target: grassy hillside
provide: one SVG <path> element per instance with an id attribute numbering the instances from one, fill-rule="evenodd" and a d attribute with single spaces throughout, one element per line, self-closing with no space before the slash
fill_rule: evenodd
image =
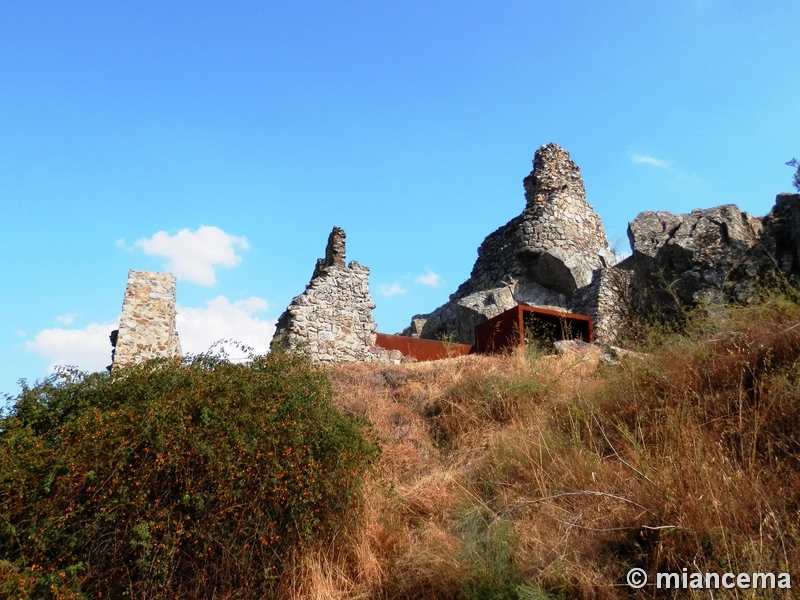
<path id="1" fill-rule="evenodd" d="M 774 299 L 757 308 L 736 308 L 689 320 L 682 334 L 651 330 L 640 355 L 624 358 L 615 366 L 599 366 L 596 358 L 544 356 L 529 352 L 507 357 L 471 356 L 447 361 L 388 367 L 343 365 L 331 372 L 340 409 L 372 420 L 382 439 L 381 477 L 371 482 L 366 523 L 357 536 L 308 556 L 293 580 L 294 598 L 380 598 L 503 599 L 668 597 L 648 588 L 635 592 L 624 584 L 626 573 L 632 566 L 657 571 L 791 572 L 794 586 L 800 585 L 800 325 L 800 306 L 791 300 Z M 708 591 L 684 591 L 679 597 L 709 598 Z M 795 597 L 775 589 L 770 597 Z M 725 597 L 726 590 L 714 590 L 714 598 Z M 738 597 L 755 597 L 740 589 Z"/>
<path id="2" fill-rule="evenodd" d="M 709 597 L 706 590 L 659 596 L 650 586 L 635 592 L 624 583 L 627 570 L 792 573 L 795 588 L 800 580 L 800 304 L 784 296 L 752 308 L 721 309 L 686 321 L 680 333 L 649 329 L 636 351 L 613 364 L 599 363 L 596 356 L 551 356 L 532 350 L 502 357 L 472 356 L 436 362 L 391 366 L 352 364 L 316 370 L 297 358 L 260 359 L 251 367 L 203 359 L 189 365 L 145 366 L 119 383 L 100 375 L 76 382 L 53 382 L 23 392 L 14 414 L 2 421 L 0 466 L 0 586 L 12 597 L 63 598 L 102 597 L 259 598 L 507 599 Z M 793 597 L 776 589 L 768 596 L 740 590 L 739 597 Z M 307 446 L 295 463 L 283 452 Z M 378 457 L 369 441 L 376 434 L 382 451 Z M 312 487 L 314 502 L 304 503 L 306 484 Z M 284 475 L 304 485 L 282 484 Z M 127 474 L 109 483 L 108 473 Z"/>

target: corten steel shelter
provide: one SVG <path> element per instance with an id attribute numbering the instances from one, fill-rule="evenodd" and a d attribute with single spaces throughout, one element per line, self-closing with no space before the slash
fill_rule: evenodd
<path id="1" fill-rule="evenodd" d="M 499 353 L 525 345 L 526 340 L 537 339 L 557 340 L 576 339 L 591 343 L 594 339 L 592 319 L 587 316 L 547 309 L 518 305 L 475 327 L 475 352 L 480 353 Z"/>
<path id="2" fill-rule="evenodd" d="M 590 343 L 594 341 L 593 323 L 591 317 L 561 311 L 518 305 L 475 327 L 475 345 L 447 343 L 440 341 L 377 333 L 376 345 L 388 350 L 398 350 L 404 355 L 422 361 L 436 360 L 476 353 L 498 353 L 510 351 L 525 344 L 526 340 L 539 339 L 551 341 L 555 340 L 576 339 Z"/>

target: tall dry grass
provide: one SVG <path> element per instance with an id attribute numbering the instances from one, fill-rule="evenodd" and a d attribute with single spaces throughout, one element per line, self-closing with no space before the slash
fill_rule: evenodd
<path id="1" fill-rule="evenodd" d="M 756 308 L 729 309 L 697 324 L 682 335 L 662 336 L 643 355 L 626 357 L 616 366 L 602 366 L 592 359 L 518 354 L 502 357 L 470 356 L 444 361 L 397 366 L 345 365 L 331 370 L 340 410 L 369 418 L 384 445 L 380 474 L 371 481 L 363 517 L 327 547 L 316 549 L 297 566 L 285 589 L 286 598 L 566 599 L 662 598 L 650 587 L 635 592 L 625 585 L 625 573 L 638 566 L 653 574 L 658 571 L 789 572 L 800 586 L 800 305 L 789 300 L 774 300 Z M 762 596 L 740 590 L 737 597 L 793 597 L 778 589 Z M 708 591 L 682 590 L 683 598 L 710 598 Z M 713 590 L 713 598 L 726 597 L 723 590 Z"/>

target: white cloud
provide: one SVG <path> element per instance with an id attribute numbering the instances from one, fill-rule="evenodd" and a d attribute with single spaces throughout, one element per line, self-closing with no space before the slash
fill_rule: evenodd
<path id="1" fill-rule="evenodd" d="M 102 370 L 110 364 L 112 347 L 109 338 L 110 332 L 118 327 L 117 323 L 108 323 L 102 324 L 92 323 L 81 329 L 73 329 L 53 328 L 43 330 L 37 333 L 33 341 L 26 342 L 26 348 L 52 361 L 49 367 L 51 370 L 57 366 L 75 366 L 85 371 L 93 372 Z"/>
<path id="2" fill-rule="evenodd" d="M 399 282 L 395 282 L 390 285 L 385 284 L 381 285 L 379 289 L 379 293 L 383 296 L 387 297 L 391 297 L 400 294 L 404 294 L 408 291 Z"/>
<path id="3" fill-rule="evenodd" d="M 62 324 L 67 325 L 73 323 L 76 316 L 75 312 L 63 315 L 56 317 L 56 321 Z"/>
<path id="4" fill-rule="evenodd" d="M 256 353 L 264 353 L 268 350 L 275 326 L 275 322 L 261 319 L 253 314 L 267 310 L 269 304 L 261 298 L 253 297 L 231 303 L 226 297 L 220 296 L 207 302 L 205 308 L 178 307 L 176 322 L 183 352 L 195 354 L 206 351 L 216 342 L 222 339 L 228 339 L 240 342 L 253 348 Z M 111 331 L 118 328 L 118 323 L 92 323 L 81 329 L 50 328 L 38 332 L 33 340 L 25 343 L 26 349 L 50 360 L 49 370 L 59 366 L 75 366 L 82 370 L 91 372 L 100 371 L 110 364 L 112 347 L 109 338 Z M 238 358 L 244 355 L 228 347 L 228 353 L 231 358 Z"/>
<path id="5" fill-rule="evenodd" d="M 628 157 L 636 164 L 645 164 L 657 167 L 657 168 L 668 169 L 671 167 L 671 161 L 664 160 L 645 155 L 629 152 Z"/>
<path id="6" fill-rule="evenodd" d="M 432 287 L 439 287 L 441 283 L 441 276 L 438 274 L 430 270 L 424 275 L 416 276 L 416 281 L 421 284 Z"/>
<path id="7" fill-rule="evenodd" d="M 231 268 L 237 265 L 242 259 L 236 253 L 237 248 L 244 250 L 249 248 L 246 238 L 233 236 L 214 226 L 201 226 L 195 233 L 185 228 L 172 236 L 161 230 L 149 239 L 144 238 L 136 241 L 134 245 L 142 249 L 146 254 L 165 257 L 169 260 L 165 268 L 179 279 L 185 280 L 201 285 L 210 286 L 216 284 L 215 266 Z"/>
<path id="8" fill-rule="evenodd" d="M 275 322 L 262 319 L 253 314 L 267 311 L 268 303 L 264 299 L 253 297 L 231 303 L 225 296 L 219 296 L 206 302 L 205 308 L 178 307 L 176 320 L 183 353 L 195 354 L 207 351 L 214 343 L 222 339 L 230 339 L 252 347 L 257 354 L 267 353 L 275 328 Z M 231 358 L 240 358 L 242 354 L 228 348 L 228 353 Z"/>

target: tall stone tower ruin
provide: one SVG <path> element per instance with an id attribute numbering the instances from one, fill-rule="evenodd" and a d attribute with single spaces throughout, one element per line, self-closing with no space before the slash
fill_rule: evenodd
<path id="1" fill-rule="evenodd" d="M 403 335 L 433 339 L 445 335 L 465 344 L 473 343 L 475 326 L 518 304 L 571 310 L 573 299 L 580 297 L 583 305 L 590 304 L 579 291 L 591 285 L 599 270 L 613 266 L 616 260 L 607 240 L 600 218 L 587 201 L 580 170 L 567 151 L 554 144 L 540 146 L 535 155 L 532 172 L 523 180 L 526 204 L 522 213 L 486 237 L 478 249 L 478 256 L 468 280 L 463 283 L 443 306 L 426 315 L 416 315 Z"/>
<path id="2" fill-rule="evenodd" d="M 130 269 L 121 312 L 119 329 L 112 332 L 111 339 L 114 350 L 112 356 L 112 368 L 138 363 L 156 357 L 180 357 L 182 354 L 176 326 L 176 278 L 171 274 L 131 270 Z"/>

